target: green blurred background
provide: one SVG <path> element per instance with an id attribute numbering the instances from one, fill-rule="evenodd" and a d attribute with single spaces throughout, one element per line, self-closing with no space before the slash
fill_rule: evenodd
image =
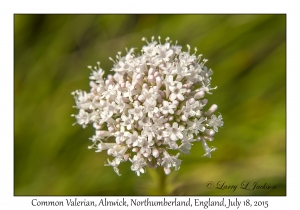
<path id="1" fill-rule="evenodd" d="M 125 53 L 125 48 L 137 47 L 139 50 L 145 43 L 141 41 L 141 37 L 161 36 L 163 40 L 168 36 L 186 49 L 186 44 L 198 48 L 198 53 L 209 60 L 206 65 L 213 69 L 212 87 L 218 86 L 212 95 L 208 95 L 209 105 L 216 103 L 224 119 L 224 125 L 215 136 L 215 140 L 208 145 L 219 148 L 212 154 L 212 159 L 200 157 L 205 153 L 200 143 L 195 143 L 190 154 L 179 156 L 183 161 L 180 170 L 172 172 L 166 179 L 166 195 L 286 195 L 286 15 L 29 15 L 14 15 L 14 195 L 158 195 L 159 179 L 155 170 L 147 169 L 146 173 L 139 178 L 130 169 L 130 163 L 122 163 L 120 167 L 121 177 L 117 176 L 111 167 L 104 166 L 107 156 L 106 152 L 96 153 L 92 150 L 87 149 L 91 142 L 88 138 L 94 134 L 93 128 L 82 129 L 79 125 L 71 126 L 76 120 L 70 116 L 77 113 L 71 92 L 77 89 L 89 91 L 89 79 L 90 71 L 87 67 L 101 60 L 101 67 L 109 73 L 113 63 L 107 57 L 114 57 L 118 51 Z M 243 181 L 256 182 L 276 187 L 276 189 L 244 190 L 239 188 Z M 236 191 L 215 189 L 219 181 L 227 182 L 224 185 L 238 185 Z M 207 184 L 211 180 L 215 186 L 211 189 L 207 189 Z"/>

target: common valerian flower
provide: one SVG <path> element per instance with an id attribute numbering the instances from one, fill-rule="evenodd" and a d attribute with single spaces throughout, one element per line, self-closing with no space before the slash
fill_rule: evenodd
<path id="1" fill-rule="evenodd" d="M 176 44 L 172 45 L 168 37 L 165 44 L 161 44 L 160 36 L 158 43 L 153 36 L 150 44 L 147 39 L 143 38 L 147 45 L 143 47 L 141 55 L 134 55 L 134 49 L 129 50 L 123 58 L 118 52 L 116 61 L 110 58 L 114 63 L 112 70 L 113 74 L 103 79 L 104 72 L 101 68 L 100 63 L 91 71 L 90 82 L 91 89 L 89 93 L 79 90 L 73 92 L 79 113 L 75 116 L 77 123 L 85 128 L 89 124 L 93 124 L 96 133 L 91 139 L 93 143 L 89 148 L 95 148 L 97 152 L 107 151 L 108 156 L 112 156 L 112 160 L 107 160 L 107 165 L 112 166 L 116 173 L 120 175 L 118 167 L 120 163 L 129 160 L 132 164 L 131 168 L 138 176 L 145 171 L 145 167 L 163 167 L 166 174 L 170 173 L 172 168 L 179 169 L 182 161 L 178 159 L 180 153 L 189 153 L 193 142 L 201 142 L 205 151 L 204 155 L 210 157 L 210 153 L 216 149 L 209 147 L 206 141 L 212 141 L 219 127 L 223 126 L 222 115 L 217 116 L 213 114 L 218 106 L 212 105 L 207 111 L 203 111 L 208 99 L 204 99 L 206 93 L 211 94 L 211 90 L 216 89 L 210 87 L 212 71 L 205 66 L 206 59 L 201 61 L 201 55 L 196 56 L 197 48 L 192 55 L 188 44 L 187 51 L 182 51 L 182 47 Z M 171 150 L 177 151 L 177 155 L 172 155 Z"/>

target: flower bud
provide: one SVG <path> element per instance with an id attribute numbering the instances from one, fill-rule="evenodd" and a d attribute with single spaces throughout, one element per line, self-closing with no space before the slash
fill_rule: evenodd
<path id="1" fill-rule="evenodd" d="M 150 68 L 148 72 L 148 75 L 153 75 L 154 73 L 154 69 L 152 68 Z"/>
<path id="2" fill-rule="evenodd" d="M 152 154 L 156 159 L 159 155 L 159 151 L 155 148 L 153 148 L 152 150 Z"/>
<path id="3" fill-rule="evenodd" d="M 213 104 L 205 114 L 207 116 L 209 116 L 217 110 L 218 106 L 215 104 Z"/>
<path id="4" fill-rule="evenodd" d="M 119 81 L 119 74 L 114 74 L 113 77 L 115 81 Z"/>
<path id="5" fill-rule="evenodd" d="M 164 171 L 166 175 L 169 175 L 171 171 L 170 168 L 168 168 L 164 167 Z"/>
<path id="6" fill-rule="evenodd" d="M 112 132 L 102 130 L 97 130 L 96 132 L 96 136 L 101 137 L 105 137 L 113 135 L 110 133 Z"/>
<path id="7" fill-rule="evenodd" d="M 190 105 L 191 104 L 195 103 L 195 99 L 194 98 L 190 98 L 189 101 Z"/>
<path id="8" fill-rule="evenodd" d="M 172 103 L 177 106 L 178 106 L 179 102 L 176 100 L 175 99 Z"/>
<path id="9" fill-rule="evenodd" d="M 138 152 L 139 149 L 136 147 L 135 146 L 132 150 L 132 152 Z"/>
<path id="10" fill-rule="evenodd" d="M 113 80 L 114 80 L 112 75 L 111 74 L 107 76 L 107 78 L 109 81 L 113 82 Z"/>
<path id="11" fill-rule="evenodd" d="M 155 79 L 153 75 L 149 75 L 148 78 L 148 80 L 153 82 Z"/>
<path id="12" fill-rule="evenodd" d="M 145 82 L 142 86 L 143 89 L 149 89 L 147 82 L 146 84 Z"/>
<path id="13" fill-rule="evenodd" d="M 157 85 L 161 85 L 162 84 L 162 80 L 160 76 L 157 76 L 155 79 Z"/>
<path id="14" fill-rule="evenodd" d="M 108 149 L 107 152 L 108 155 L 112 155 L 113 151 L 112 149 Z"/>
<path id="15" fill-rule="evenodd" d="M 168 123 L 166 123 L 164 124 L 165 128 L 171 127 L 170 126 L 170 124 Z"/>
<path id="16" fill-rule="evenodd" d="M 208 135 L 208 136 L 212 136 L 211 137 L 215 135 L 215 131 L 212 129 L 206 129 L 204 133 Z"/>
<path id="17" fill-rule="evenodd" d="M 202 101 L 201 99 L 201 103 L 204 105 L 206 105 L 208 101 L 207 99 L 203 99 Z"/>
<path id="18" fill-rule="evenodd" d="M 157 71 L 154 72 L 154 77 L 158 77 L 159 76 L 159 72 Z"/>
<path id="19" fill-rule="evenodd" d="M 125 162 L 126 161 L 129 159 L 130 155 L 131 154 L 125 154 L 123 158 L 124 158 Z"/>
<path id="20" fill-rule="evenodd" d="M 205 96 L 205 92 L 204 91 L 200 91 L 196 93 L 194 97 L 195 99 L 199 99 L 204 97 Z"/>
<path id="21" fill-rule="evenodd" d="M 182 121 L 187 121 L 189 119 L 184 115 L 182 115 L 181 118 Z"/>
<path id="22" fill-rule="evenodd" d="M 111 84 L 111 81 L 107 80 L 105 81 L 105 85 L 107 85 L 107 86 Z"/>
<path id="23" fill-rule="evenodd" d="M 139 95 L 138 98 L 139 101 L 144 102 L 145 100 L 145 96 L 143 95 Z"/>

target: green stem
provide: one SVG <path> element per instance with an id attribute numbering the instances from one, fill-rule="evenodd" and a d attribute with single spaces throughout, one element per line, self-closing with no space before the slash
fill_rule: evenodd
<path id="1" fill-rule="evenodd" d="M 158 191 L 159 195 L 166 195 L 166 173 L 165 175 L 163 167 L 159 167 L 157 168 L 158 172 L 159 179 L 158 186 Z"/>

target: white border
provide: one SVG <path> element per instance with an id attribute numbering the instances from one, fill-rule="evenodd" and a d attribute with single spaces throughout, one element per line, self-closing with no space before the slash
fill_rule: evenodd
<path id="1" fill-rule="evenodd" d="M 0 185 L 0 209 L 32 209 L 31 202 L 34 197 L 13 197 L 13 106 L 13 37 L 13 14 L 18 13 L 127 13 L 193 13 L 197 14 L 218 13 L 276 13 L 287 14 L 287 113 L 287 158 L 288 164 L 287 193 L 287 197 L 249 197 L 252 200 L 268 200 L 270 204 L 269 209 L 274 209 L 289 206 L 297 206 L 298 196 L 299 182 L 297 178 L 299 175 L 298 163 L 299 139 L 297 135 L 299 112 L 299 72 L 300 70 L 298 65 L 299 55 L 300 43 L 299 24 L 300 20 L 297 1 L 252 0 L 250 1 L 232 0 L 226 1 L 222 0 L 200 1 L 163 1 L 153 0 L 145 3 L 139 0 L 113 1 L 102 1 L 98 0 L 90 1 L 64 1 L 60 0 L 46 1 L 39 1 L 35 0 L 25 1 L 20 1 L 13 0 L 9 1 L 3 1 L 0 3 L 1 16 L 0 20 L 1 28 L 0 39 L 1 45 L 1 89 L 1 114 L 2 118 L 1 123 L 1 142 L 2 140 L 0 155 L 1 174 Z M 42 197 L 43 199 L 58 200 L 65 199 L 64 197 Z M 80 197 L 80 199 L 95 200 L 100 199 L 97 197 Z M 243 200 L 248 197 L 239 197 L 237 198 Z M 41 209 L 48 209 L 52 207 L 38 208 Z M 212 197 L 216 200 L 222 197 Z M 201 197 L 201 199 L 208 199 L 208 197 Z M 132 207 L 133 210 L 141 207 Z M 224 197 L 227 199 L 236 197 Z M 164 207 L 170 209 L 174 207 Z M 126 197 L 127 200 L 132 197 Z M 87 209 L 88 207 L 79 209 Z"/>

